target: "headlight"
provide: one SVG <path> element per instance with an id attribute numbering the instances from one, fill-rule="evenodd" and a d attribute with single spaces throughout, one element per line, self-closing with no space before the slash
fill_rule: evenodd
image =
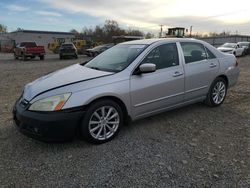
<path id="1" fill-rule="evenodd" d="M 71 94 L 72 93 L 66 93 L 64 94 L 58 95 L 50 97 L 36 101 L 33 104 L 31 100 L 31 104 L 32 103 L 30 107 L 29 108 L 30 111 L 54 111 L 61 110 L 64 105 L 69 98 Z"/>

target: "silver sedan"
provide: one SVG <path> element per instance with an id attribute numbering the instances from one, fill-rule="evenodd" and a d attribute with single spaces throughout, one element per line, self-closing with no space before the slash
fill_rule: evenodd
<path id="1" fill-rule="evenodd" d="M 123 125 L 129 121 L 147 117 L 168 110 L 194 103 L 203 101 L 210 106 L 216 107 L 222 104 L 226 97 L 228 88 L 236 84 L 239 74 L 239 70 L 237 59 L 232 55 L 222 53 L 212 46 L 205 42 L 193 39 L 149 39 L 122 43 L 111 48 L 93 59 L 86 64 L 77 64 L 44 76 L 26 85 L 23 93 L 16 103 L 13 109 L 13 116 L 17 126 L 21 132 L 38 139 L 48 141 L 70 139 L 78 132 L 86 141 L 99 144 L 106 142 L 114 138 L 118 133 Z"/>

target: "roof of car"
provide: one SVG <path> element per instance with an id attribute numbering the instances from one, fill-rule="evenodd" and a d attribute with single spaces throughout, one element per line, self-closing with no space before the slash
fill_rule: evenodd
<path id="1" fill-rule="evenodd" d="M 135 40 L 121 43 L 124 44 L 139 44 L 150 45 L 156 42 L 163 41 L 174 42 L 178 42 L 193 41 L 198 41 L 202 42 L 199 40 L 198 40 L 191 38 L 156 38 L 152 39 L 149 39 Z"/>
<path id="2" fill-rule="evenodd" d="M 238 42 L 238 44 L 246 43 L 250 43 L 249 41 L 241 41 L 243 42 Z"/>
<path id="3" fill-rule="evenodd" d="M 73 43 L 69 42 L 67 43 L 62 43 L 62 45 L 73 45 Z"/>

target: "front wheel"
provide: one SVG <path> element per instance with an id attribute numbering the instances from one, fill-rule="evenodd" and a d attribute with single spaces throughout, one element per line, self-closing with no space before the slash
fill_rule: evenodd
<path id="1" fill-rule="evenodd" d="M 14 59 L 17 60 L 18 60 L 18 56 L 14 53 Z"/>
<path id="2" fill-rule="evenodd" d="M 81 124 L 81 133 L 84 139 L 89 142 L 92 143 L 97 144 L 101 144 L 109 141 L 113 139 L 118 133 L 123 124 L 123 114 L 120 106 L 115 102 L 111 100 L 101 100 L 91 105 L 87 110 L 84 118 Z"/>
<path id="3" fill-rule="evenodd" d="M 208 106 L 216 107 L 222 104 L 224 101 L 226 97 L 227 91 L 227 85 L 225 79 L 219 77 L 215 79 L 211 86 L 209 90 L 209 92 L 206 99 L 206 104 L 210 105 Z"/>

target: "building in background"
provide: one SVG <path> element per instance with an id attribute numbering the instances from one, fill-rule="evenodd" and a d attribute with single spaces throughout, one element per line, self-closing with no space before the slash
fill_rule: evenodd
<path id="1" fill-rule="evenodd" d="M 21 42 L 28 41 L 36 42 L 38 44 L 36 45 L 41 45 L 45 47 L 46 51 L 46 52 L 50 52 L 48 48 L 49 44 L 58 41 L 70 42 L 71 41 L 75 38 L 75 34 L 70 32 L 64 32 L 46 31 L 26 30 L 19 30 L 5 34 L 0 35 L 0 50 L 3 52 L 7 52 L 10 50 L 11 46 L 17 44 Z"/>

